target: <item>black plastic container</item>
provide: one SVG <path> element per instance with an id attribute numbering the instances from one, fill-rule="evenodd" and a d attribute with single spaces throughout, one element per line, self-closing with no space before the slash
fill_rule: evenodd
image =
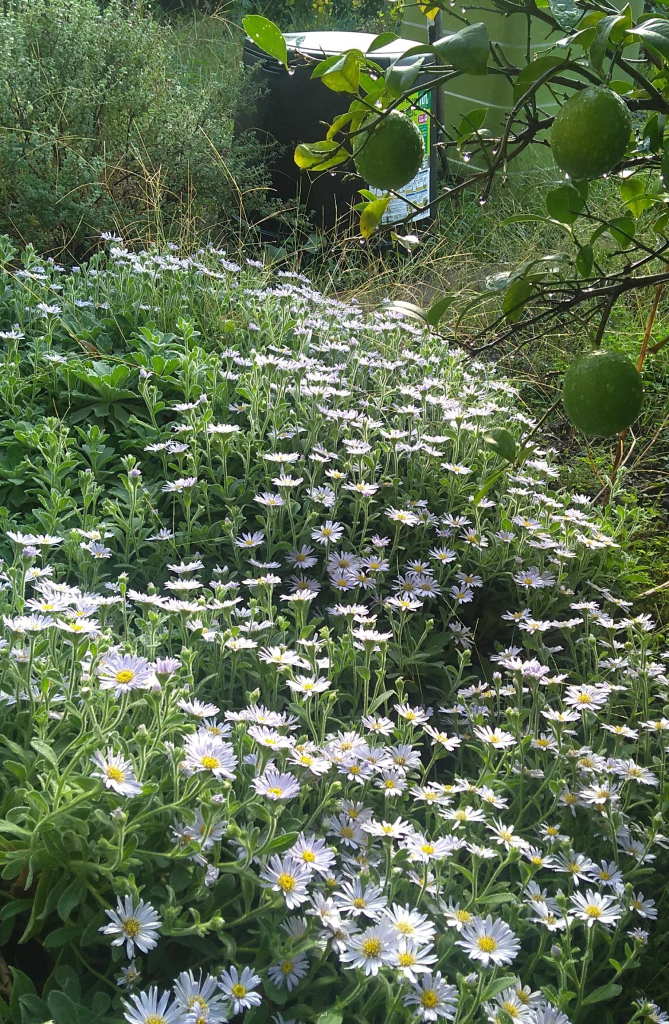
<path id="1" fill-rule="evenodd" d="M 316 61 L 352 48 L 365 52 L 374 38 L 374 34 L 345 32 L 287 33 L 290 73 L 278 62 L 261 51 L 251 39 L 247 38 L 244 47 L 244 64 L 257 69 L 257 80 L 263 88 L 263 94 L 252 111 L 239 117 L 237 127 L 238 132 L 252 130 L 261 138 L 278 143 L 278 150 L 270 168 L 274 196 L 282 201 L 286 209 L 294 208 L 298 198 L 311 214 L 317 228 L 327 229 L 348 220 L 351 203 L 360 200 L 358 190 L 367 184 L 354 174 L 322 172 L 317 174 L 301 172 L 293 160 L 296 144 L 314 142 L 325 138 L 324 122 L 331 123 L 335 117 L 347 110 L 351 99 L 349 94 L 333 92 L 311 76 Z M 426 158 L 421 172 L 407 190 L 412 199 L 426 206 L 419 219 L 429 218 L 429 204 L 436 196 L 436 170 L 434 136 L 429 115 L 431 93 L 421 89 L 421 77 L 416 82 L 415 100 L 423 109 L 412 113 L 423 133 L 426 144 Z M 412 40 L 399 39 L 369 56 L 385 69 L 415 44 Z M 409 212 L 407 204 L 393 199 L 385 219 L 395 220 Z M 420 58 L 407 58 L 407 66 Z"/>

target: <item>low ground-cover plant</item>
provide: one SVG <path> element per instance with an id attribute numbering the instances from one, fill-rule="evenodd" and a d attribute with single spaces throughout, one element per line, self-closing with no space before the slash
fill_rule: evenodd
<path id="1" fill-rule="evenodd" d="M 253 102 L 254 88 L 242 73 L 236 51 L 220 62 L 215 74 L 193 76 L 178 35 L 135 6 L 113 1 L 101 11 L 95 0 L 11 0 L 0 13 L 0 58 L 4 70 L 0 101 L 0 229 L 45 251 L 81 256 L 103 229 L 117 223 L 133 238 L 178 237 L 189 224 L 204 235 L 238 219 L 241 197 L 249 215 L 263 205 L 261 148 L 248 138 L 233 141 L 233 120 L 242 89 L 245 103 Z"/>
<path id="2" fill-rule="evenodd" d="M 3 479 L 2 807 L 0 936 L 8 969 L 1 1012 L 12 1023 L 214 1024 L 245 1013 L 247 1021 L 476 1021 L 581 1024 L 603 1014 L 614 1022 L 666 1019 L 653 1000 L 666 998 L 665 779 L 668 684 L 662 659 L 652 652 L 652 623 L 616 592 L 616 575 L 624 557 L 606 519 L 582 496 L 561 490 L 553 454 L 519 407 L 516 391 L 492 366 L 473 361 L 390 308 L 371 315 L 318 294 L 300 275 L 269 273 L 217 250 L 135 254 L 113 241 L 111 252 L 69 273 L 27 251 L 18 270 L 5 243 L 0 307 Z"/>

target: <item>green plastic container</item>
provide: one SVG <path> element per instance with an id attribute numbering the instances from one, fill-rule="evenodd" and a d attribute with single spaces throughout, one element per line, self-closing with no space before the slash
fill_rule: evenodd
<path id="1" fill-rule="evenodd" d="M 492 74 L 485 76 L 460 75 L 444 87 L 445 126 L 456 128 L 464 116 L 476 108 L 487 107 L 489 112 L 484 126 L 498 135 L 513 104 L 512 87 L 503 76 Z M 527 61 L 527 18 L 520 14 L 505 16 L 496 12 L 477 9 L 466 12 L 471 21 L 485 22 L 491 41 L 501 47 L 509 60 L 518 67 L 524 67 Z M 531 145 L 509 165 L 508 172 L 510 176 L 541 174 L 554 166 L 549 148 L 545 146 Z M 402 36 L 421 42 L 428 42 L 428 21 L 413 4 L 407 9 L 401 29 Z M 533 18 L 530 45 L 531 58 L 548 52 L 558 36 L 539 20 Z M 462 161 L 453 147 L 449 151 L 449 166 L 455 175 L 471 174 L 473 170 L 484 169 L 485 165 L 473 159 L 467 164 Z M 538 96 L 540 106 L 548 114 L 556 113 L 559 105 L 547 89 L 541 89 Z M 442 14 L 443 33 L 458 31 L 464 24 L 445 10 Z M 644 0 L 632 0 L 633 18 L 637 18 L 643 10 Z M 638 48 L 630 48 L 627 52 L 634 58 Z M 613 0 L 622 8 L 624 0 Z"/>

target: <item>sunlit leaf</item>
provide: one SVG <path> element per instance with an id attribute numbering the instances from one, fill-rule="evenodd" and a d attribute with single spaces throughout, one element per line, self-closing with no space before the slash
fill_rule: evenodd
<path id="1" fill-rule="evenodd" d="M 258 47 L 280 62 L 287 68 L 287 48 L 285 39 L 280 29 L 275 23 L 260 15 L 249 15 L 243 18 L 242 24 L 245 31 Z"/>
<path id="2" fill-rule="evenodd" d="M 369 238 L 374 232 L 379 225 L 387 208 L 390 201 L 390 197 L 384 197 L 369 203 L 365 206 L 360 218 L 360 227 L 361 233 L 365 239 Z"/>

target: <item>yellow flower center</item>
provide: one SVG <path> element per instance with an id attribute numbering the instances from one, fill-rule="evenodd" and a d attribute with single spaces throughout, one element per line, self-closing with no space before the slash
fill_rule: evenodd
<path id="1" fill-rule="evenodd" d="M 386 789 L 393 789 L 395 786 L 395 782 L 391 779 L 387 779 L 385 785 Z"/>
<path id="2" fill-rule="evenodd" d="M 238 999 L 242 999 L 246 994 L 246 988 L 240 983 L 233 985 L 231 990 L 234 997 Z"/>
<path id="3" fill-rule="evenodd" d="M 161 1015 L 151 1014 L 145 1018 L 145 1024 L 167 1024 L 166 1018 Z"/>
<path id="4" fill-rule="evenodd" d="M 577 698 L 577 702 L 581 704 L 585 704 L 590 703 L 591 698 L 589 694 L 585 693 L 580 693 Z"/>
<path id="5" fill-rule="evenodd" d="M 277 878 L 277 883 L 284 892 L 292 892 L 295 887 L 295 880 L 293 876 L 287 873 L 282 873 Z"/>
<path id="6" fill-rule="evenodd" d="M 422 993 L 420 1002 L 422 1007 L 428 1009 L 434 1009 L 438 1004 L 439 1000 L 437 994 L 432 988 Z"/>
<path id="7" fill-rule="evenodd" d="M 108 765 L 105 770 L 107 778 L 113 781 L 120 783 L 124 782 L 125 778 L 125 773 L 121 769 L 117 767 L 112 765 Z"/>
<path id="8" fill-rule="evenodd" d="M 128 669 L 124 669 L 118 671 L 115 676 L 116 681 L 118 684 L 125 685 L 129 684 L 135 677 L 135 671 Z"/>
<path id="9" fill-rule="evenodd" d="M 463 821 L 467 820 L 467 815 L 466 811 L 462 810 L 457 810 L 454 815 L 454 818 L 459 821 Z"/>
<path id="10" fill-rule="evenodd" d="M 429 843 L 421 844 L 421 852 L 426 853 L 424 854 L 430 855 L 434 853 L 435 847 Z"/>
<path id="11" fill-rule="evenodd" d="M 281 968 L 283 975 L 289 975 L 293 970 L 293 961 L 287 960 L 282 963 Z"/>
<path id="12" fill-rule="evenodd" d="M 310 850 L 304 850 L 302 854 L 302 858 L 304 862 L 309 863 L 314 863 L 316 859 L 315 854 Z"/>
<path id="13" fill-rule="evenodd" d="M 417 961 L 417 957 L 413 954 L 408 952 L 398 954 L 398 962 L 399 966 L 404 967 L 410 967 L 414 965 Z"/>
<path id="14" fill-rule="evenodd" d="M 520 1017 L 519 1009 L 512 1003 L 505 1000 L 502 1004 L 502 1009 L 511 1017 L 516 1019 Z"/>
<path id="15" fill-rule="evenodd" d="M 472 915 L 467 911 L 463 909 L 456 910 L 454 915 L 456 919 L 462 923 L 469 923 L 472 919 Z"/>
<path id="16" fill-rule="evenodd" d="M 353 838 L 354 834 L 353 829 L 348 826 L 341 827 L 341 836 L 344 838 Z"/>
<path id="17" fill-rule="evenodd" d="M 610 873 L 603 869 L 601 869 L 599 875 L 600 873 L 600 879 L 603 881 L 608 881 L 612 878 L 611 877 Z"/>
<path id="18" fill-rule="evenodd" d="M 362 942 L 361 949 L 363 955 L 367 958 L 375 958 L 379 956 L 382 950 L 382 941 L 378 938 L 370 938 Z"/>
<path id="19" fill-rule="evenodd" d="M 133 917 L 130 917 L 123 921 L 123 933 L 130 938 L 136 938 L 141 930 L 141 924 L 139 920 Z"/>
<path id="20" fill-rule="evenodd" d="M 596 919 L 602 916 L 602 912 L 600 907 L 592 904 L 590 904 L 585 907 L 585 911 L 587 915 L 591 918 Z"/>
<path id="21" fill-rule="evenodd" d="M 357 909 L 362 909 L 366 908 L 367 904 L 365 900 L 361 898 L 356 898 L 352 901 L 352 905 Z"/>
<path id="22" fill-rule="evenodd" d="M 219 759 L 213 756 L 205 756 L 201 758 L 201 766 L 209 770 L 212 770 L 220 766 L 220 762 Z"/>
<path id="23" fill-rule="evenodd" d="M 282 790 L 277 787 L 272 787 L 268 789 L 268 795 L 278 797 L 282 796 Z"/>
<path id="24" fill-rule="evenodd" d="M 497 950 L 498 944 L 496 940 L 490 936 L 482 936 L 477 939 L 477 944 L 480 950 L 486 953 L 491 953 Z"/>

